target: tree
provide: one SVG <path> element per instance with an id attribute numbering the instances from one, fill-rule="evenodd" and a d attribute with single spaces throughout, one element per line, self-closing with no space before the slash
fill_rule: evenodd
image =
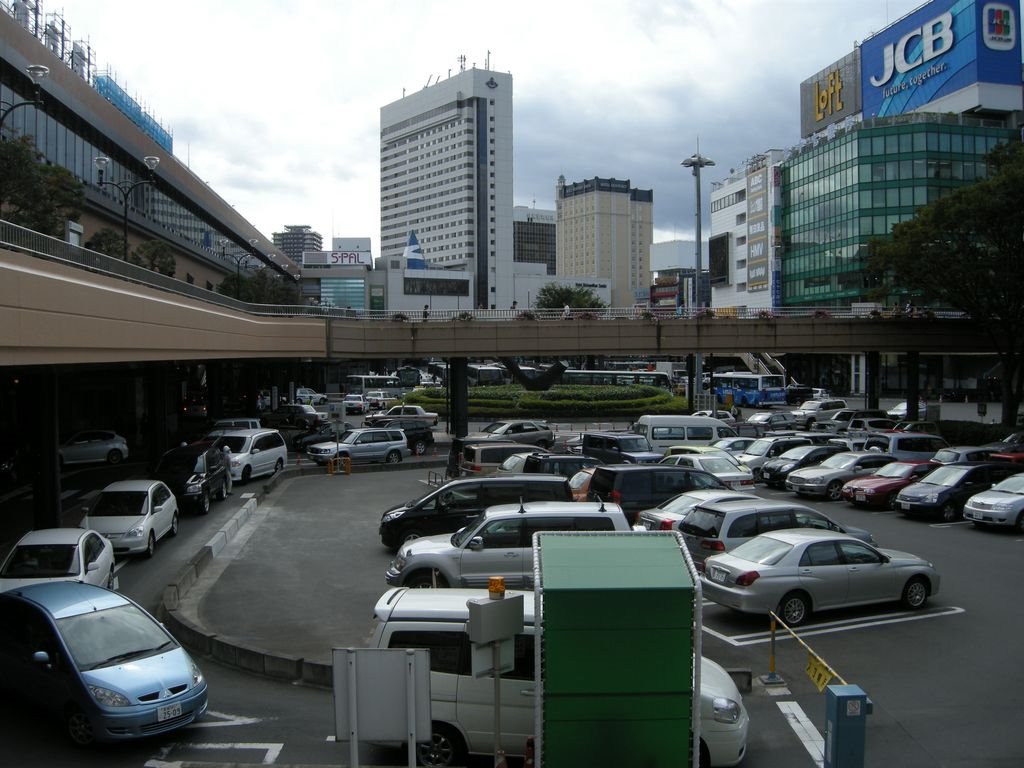
<path id="1" fill-rule="evenodd" d="M 891 285 L 895 283 L 921 295 L 922 300 L 965 311 L 993 343 L 1002 367 L 1002 423 L 1008 426 L 1014 425 L 1024 389 L 1021 366 L 1024 349 L 1024 144 L 998 145 L 987 157 L 989 178 L 958 189 L 919 210 L 912 220 L 894 226 L 891 240 L 872 241 L 869 267 Z"/>
<path id="2" fill-rule="evenodd" d="M 226 275 L 217 287 L 217 291 L 223 295 L 238 298 L 243 301 L 260 304 L 296 305 L 300 303 L 299 288 L 296 282 L 278 274 L 266 267 L 258 270 L 250 277 L 243 274 L 237 275 L 233 273 Z"/>
<path id="3" fill-rule="evenodd" d="M 170 277 L 174 276 L 176 269 L 176 261 L 173 249 L 165 241 L 146 241 L 138 246 L 130 256 L 128 261 L 151 270 Z"/>
<path id="4" fill-rule="evenodd" d="M 602 308 L 607 305 L 589 288 L 571 287 L 549 282 L 538 291 L 535 302 L 535 307 L 539 309 L 562 309 L 567 303 L 571 308 L 578 309 Z"/>
<path id="5" fill-rule="evenodd" d="M 37 152 L 31 137 L 22 136 L 16 139 L 0 142 L 0 206 L 6 219 L 28 229 L 57 237 L 64 237 L 67 220 L 76 221 L 80 218 L 85 198 L 84 185 L 66 168 L 43 163 L 41 154 Z"/>
<path id="6" fill-rule="evenodd" d="M 108 227 L 104 227 L 96 232 L 85 243 L 86 248 L 111 257 L 120 259 L 124 259 L 124 241 L 122 232 Z"/>

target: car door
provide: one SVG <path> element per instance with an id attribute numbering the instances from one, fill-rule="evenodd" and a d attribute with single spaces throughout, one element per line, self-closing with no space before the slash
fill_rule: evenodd
<path id="1" fill-rule="evenodd" d="M 472 588 L 486 587 L 491 576 L 504 576 L 506 588 L 513 589 L 522 588 L 524 581 L 524 559 L 529 560 L 532 573 L 532 547 L 524 544 L 524 525 L 522 516 L 490 520 L 462 547 L 459 557 L 461 586 Z"/>
<path id="2" fill-rule="evenodd" d="M 888 601 L 897 599 L 900 595 L 895 583 L 892 569 L 877 551 L 858 541 L 842 541 L 837 544 L 848 569 L 849 578 L 847 603 L 851 603 Z"/>
<path id="3" fill-rule="evenodd" d="M 460 482 L 453 487 L 441 490 L 436 497 L 434 515 L 426 515 L 423 520 L 427 535 L 455 531 L 465 526 L 486 508 L 481 500 L 481 482 L 475 481 L 464 483 Z"/>
<path id="4" fill-rule="evenodd" d="M 834 541 L 823 541 L 809 543 L 805 548 L 798 566 L 798 576 L 800 584 L 811 596 L 814 609 L 820 609 L 841 605 L 846 601 L 849 590 L 849 567 L 844 561 Z"/>
<path id="5" fill-rule="evenodd" d="M 150 488 L 149 499 L 149 507 L 152 527 L 158 539 L 163 537 L 171 528 L 176 507 L 173 495 L 167 486 L 162 483 L 156 483 Z"/>
<path id="6" fill-rule="evenodd" d="M 5 685 L 36 704 L 52 712 L 60 712 L 70 697 L 69 683 L 72 675 L 60 643 L 52 627 L 40 610 L 35 607 L 8 601 L 0 605 L 0 668 L 4 671 Z M 45 665 L 35 662 L 31 655 L 39 650 L 49 653 L 51 664 Z"/>
<path id="7" fill-rule="evenodd" d="M 105 545 L 103 540 L 97 533 L 89 532 L 83 537 L 79 555 L 81 562 L 81 569 L 84 581 L 101 586 L 107 586 L 109 576 L 112 572 L 113 564 L 112 547 Z M 94 568 L 90 571 L 90 565 L 95 564 Z"/>

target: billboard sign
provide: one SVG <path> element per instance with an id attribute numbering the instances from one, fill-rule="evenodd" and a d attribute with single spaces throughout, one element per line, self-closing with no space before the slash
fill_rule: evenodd
<path id="1" fill-rule="evenodd" d="M 759 164 L 756 170 L 748 167 L 747 182 L 747 281 L 747 291 L 766 290 L 769 286 L 769 218 L 768 195 L 769 169 Z"/>
<path id="2" fill-rule="evenodd" d="M 828 126 L 861 112 L 860 85 L 860 59 L 857 51 L 853 51 L 801 83 L 800 96 L 801 136 L 805 138 Z"/>
<path id="3" fill-rule="evenodd" d="M 724 233 L 710 238 L 708 244 L 710 284 L 715 285 L 729 284 L 730 240 L 730 233 Z"/>
<path id="4" fill-rule="evenodd" d="M 861 72 L 862 108 L 864 117 L 889 116 L 916 110 L 932 102 L 978 83 L 1021 86 L 1020 1 L 987 2 L 980 0 L 933 0 L 867 40 L 861 46 Z"/>
<path id="5" fill-rule="evenodd" d="M 372 268 L 373 262 L 371 252 L 367 251 L 303 251 L 303 267 L 363 266 Z"/>

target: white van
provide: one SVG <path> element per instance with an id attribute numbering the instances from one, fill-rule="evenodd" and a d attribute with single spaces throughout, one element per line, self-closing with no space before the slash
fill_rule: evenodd
<path id="1" fill-rule="evenodd" d="M 737 436 L 736 431 L 722 421 L 711 417 L 690 415 L 642 415 L 632 426 L 633 431 L 646 437 L 654 450 L 664 453 L 668 448 L 677 445 L 710 445 L 720 439 Z"/>
<path id="2" fill-rule="evenodd" d="M 417 748 L 421 766 L 466 765 L 466 754 L 490 754 L 493 750 L 493 709 L 494 683 L 491 677 L 474 678 L 471 672 L 471 647 L 467 632 L 468 600 L 488 597 L 486 589 L 412 589 L 403 587 L 389 590 L 379 599 L 374 609 L 377 622 L 370 645 L 379 648 L 428 648 L 431 653 L 431 701 L 433 725 L 432 741 Z M 700 675 L 701 765 L 720 766 L 738 765 L 745 753 L 749 720 L 738 689 L 729 674 L 716 663 L 702 657 Z M 508 755 L 524 756 L 527 738 L 535 732 L 534 593 L 509 591 L 507 595 L 524 594 L 524 633 L 515 638 L 513 671 L 502 674 L 501 691 L 502 746 Z"/>

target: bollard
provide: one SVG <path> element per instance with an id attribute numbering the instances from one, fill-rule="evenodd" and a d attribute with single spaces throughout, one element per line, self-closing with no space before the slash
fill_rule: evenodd
<path id="1" fill-rule="evenodd" d="M 327 460 L 326 466 L 327 474 L 332 475 L 336 473 L 336 461 L 333 457 Z"/>
<path id="2" fill-rule="evenodd" d="M 784 685 L 785 681 L 776 672 L 776 668 L 775 663 L 776 659 L 775 648 L 777 623 L 773 614 L 770 620 L 770 638 L 769 661 L 769 670 L 768 674 L 760 677 L 760 681 L 767 686 L 773 686 Z"/>
<path id="3" fill-rule="evenodd" d="M 352 467 L 352 462 L 350 457 L 346 455 L 342 459 L 342 463 L 345 475 L 351 475 Z"/>

